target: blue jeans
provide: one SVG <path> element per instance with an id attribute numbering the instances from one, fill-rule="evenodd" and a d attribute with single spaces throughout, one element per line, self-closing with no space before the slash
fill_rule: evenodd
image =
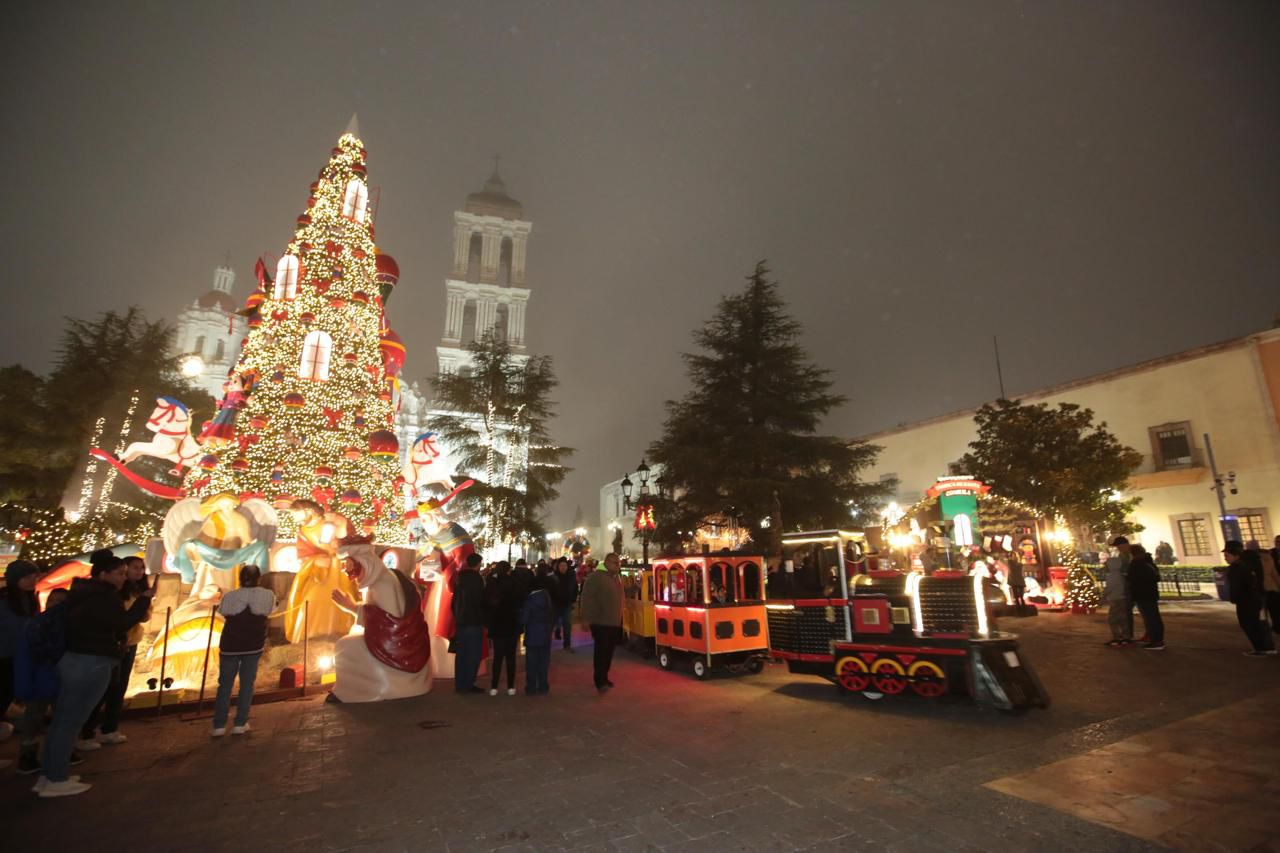
<path id="1" fill-rule="evenodd" d="M 530 645 L 526 647 L 526 692 L 530 694 L 544 693 L 549 691 L 549 670 L 551 647 L 547 645 Z"/>
<path id="2" fill-rule="evenodd" d="M 571 639 L 573 620 L 573 606 L 570 605 L 563 608 L 557 613 L 555 625 L 562 633 L 563 637 L 563 648 L 567 649 L 571 647 Z"/>
<path id="3" fill-rule="evenodd" d="M 108 692 L 104 701 L 100 731 L 104 734 L 115 732 L 119 729 L 119 719 L 125 695 L 135 663 L 137 645 L 127 647 L 108 687 Z"/>
<path id="4" fill-rule="evenodd" d="M 232 689 L 238 674 L 240 685 L 237 698 L 237 711 L 234 726 L 242 726 L 247 723 L 252 702 L 257 669 L 262 652 L 246 654 L 220 655 L 219 662 L 220 671 L 213 720 L 213 728 L 225 728 L 227 723 Z"/>
<path id="5" fill-rule="evenodd" d="M 103 695 L 111 679 L 112 671 L 118 664 L 118 658 L 65 652 L 57 664 L 60 682 L 60 690 L 54 705 L 54 715 L 46 738 L 42 763 L 44 776 L 51 782 L 63 782 L 68 778 L 69 760 L 77 734 Z"/>
<path id="6" fill-rule="evenodd" d="M 466 692 L 475 686 L 475 681 L 482 656 L 483 627 L 479 625 L 460 625 L 456 627 L 455 641 L 455 691 Z"/>

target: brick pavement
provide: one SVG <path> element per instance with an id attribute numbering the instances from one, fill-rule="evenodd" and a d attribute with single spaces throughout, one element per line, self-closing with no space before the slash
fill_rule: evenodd
<path id="1" fill-rule="evenodd" d="M 31 780 L 0 776 L 0 803 L 7 849 L 35 849 L 55 831 L 63 849 L 131 850 L 438 851 L 533 850 L 1156 850 L 1155 842 L 1067 809 L 1000 792 L 987 784 L 1038 771 L 1055 779 L 1061 763 L 1187 721 L 1184 732 L 1196 732 L 1198 715 L 1268 697 L 1280 684 L 1280 660 L 1244 659 L 1232 612 L 1219 604 L 1168 607 L 1168 651 L 1106 650 L 1104 618 L 1053 614 L 1004 624 L 1023 635 L 1024 648 L 1055 700 L 1052 709 L 1013 717 L 958 702 L 930 703 L 912 696 L 875 702 L 839 696 L 833 685 L 771 665 L 761 676 L 719 676 L 705 683 L 619 651 L 614 691 L 600 698 L 590 687 L 590 650 L 554 655 L 550 697 L 456 696 L 446 681 L 427 697 L 382 705 L 332 706 L 315 697 L 255 708 L 251 736 L 209 741 L 207 720 L 132 721 L 124 726 L 131 742 L 95 752 L 79 770 L 96 788 L 79 798 L 43 801 L 26 792 Z M 1164 843 L 1212 850 L 1216 827 L 1209 810 Z M 1280 729 L 1262 722 L 1248 735 L 1275 742 Z M 1257 790 L 1256 809 L 1271 809 L 1275 793 Z M 1198 747 L 1212 750 L 1219 735 L 1207 729 Z M 1255 849 L 1280 850 L 1269 840 Z"/>

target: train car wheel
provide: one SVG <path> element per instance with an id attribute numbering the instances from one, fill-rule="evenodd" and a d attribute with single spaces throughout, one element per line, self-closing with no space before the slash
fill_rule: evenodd
<path id="1" fill-rule="evenodd" d="M 911 687 L 916 694 L 928 698 L 937 698 L 943 696 L 947 691 L 947 681 L 944 671 L 936 664 L 927 660 L 920 660 L 911 665 L 908 674 L 911 679 Z"/>
<path id="2" fill-rule="evenodd" d="M 882 658 L 873 664 L 871 681 L 878 692 L 888 695 L 898 695 L 906 689 L 908 683 L 903 668 L 898 661 L 887 658 Z"/>
<path id="3" fill-rule="evenodd" d="M 862 692 L 867 688 L 871 680 L 866 664 L 860 659 L 856 657 L 847 657 L 840 660 L 837 666 L 837 684 L 843 692 Z"/>
<path id="4" fill-rule="evenodd" d="M 695 677 L 699 679 L 705 679 L 709 674 L 709 669 L 704 659 L 700 657 L 693 659 L 692 666 L 692 670 Z"/>
<path id="5" fill-rule="evenodd" d="M 657 658 L 659 666 L 664 670 L 671 670 L 673 663 L 671 650 L 665 648 L 660 648 L 657 653 Z"/>
<path id="6" fill-rule="evenodd" d="M 763 671 L 764 665 L 764 660 L 758 657 L 750 660 L 746 665 L 747 671 L 752 674 L 759 674 Z"/>

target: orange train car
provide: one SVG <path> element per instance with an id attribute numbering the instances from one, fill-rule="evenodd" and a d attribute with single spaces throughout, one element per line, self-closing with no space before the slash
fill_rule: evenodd
<path id="1" fill-rule="evenodd" d="M 681 556 L 658 558 L 653 565 L 654 591 L 655 644 L 658 661 L 662 669 L 671 669 L 677 659 L 688 658 L 695 677 L 706 678 L 714 668 L 724 667 L 733 672 L 760 672 L 768 653 L 768 619 L 765 607 L 764 559 L 757 556 Z"/>

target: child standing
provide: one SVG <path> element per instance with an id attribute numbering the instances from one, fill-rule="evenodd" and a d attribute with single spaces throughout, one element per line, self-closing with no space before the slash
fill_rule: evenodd
<path id="1" fill-rule="evenodd" d="M 539 577 L 521 607 L 520 622 L 524 629 L 526 650 L 526 695 L 541 695 L 549 692 L 549 669 L 553 624 L 555 620 L 555 610 L 550 592 L 553 582 L 550 577 Z"/>

